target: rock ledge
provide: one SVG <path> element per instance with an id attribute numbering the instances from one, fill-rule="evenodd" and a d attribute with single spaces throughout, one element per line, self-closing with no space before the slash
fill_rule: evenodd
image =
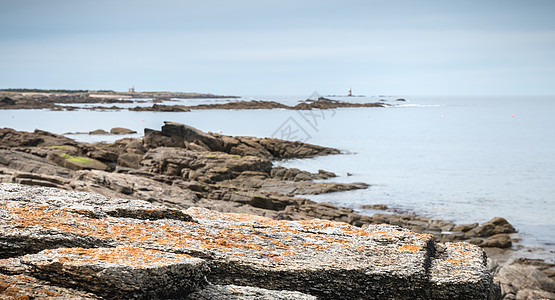
<path id="1" fill-rule="evenodd" d="M 486 266 L 486 256 L 481 248 L 467 243 L 436 244 L 431 234 L 418 234 L 392 225 L 372 225 L 362 228 L 339 222 L 321 220 L 281 221 L 253 215 L 224 213 L 193 207 L 183 211 L 154 205 L 144 201 L 116 199 L 94 194 L 12 184 L 0 184 L 0 255 L 0 296 L 8 290 L 13 294 L 15 286 L 40 286 L 49 292 L 84 298 L 137 298 L 146 299 L 181 298 L 220 299 L 227 293 L 230 299 L 253 299 L 257 295 L 278 299 L 392 299 L 496 299 L 498 291 Z M 135 217 L 152 215 L 157 210 L 162 211 L 154 218 Z M 113 211 L 126 211 L 119 216 Z"/>

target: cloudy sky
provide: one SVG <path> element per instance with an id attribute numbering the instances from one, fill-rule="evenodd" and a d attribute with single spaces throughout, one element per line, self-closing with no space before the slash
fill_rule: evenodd
<path id="1" fill-rule="evenodd" d="M 212 1 L 133 0 L 89 1 L 0 0 L 0 88 L 91 89 L 125 90 L 134 85 L 138 91 L 164 90 L 205 92 L 239 95 L 304 95 L 316 90 L 324 94 L 341 94 L 350 86 L 358 94 L 374 95 L 383 94 L 405 95 L 422 94 L 555 94 L 555 1 L 546 0 L 514 1 L 510 0 L 422 1 L 325 0 L 305 1 L 250 1 L 234 0 Z"/>

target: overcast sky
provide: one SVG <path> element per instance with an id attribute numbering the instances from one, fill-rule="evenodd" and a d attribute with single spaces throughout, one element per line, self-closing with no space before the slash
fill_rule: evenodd
<path id="1" fill-rule="evenodd" d="M 309 94 L 316 90 L 323 94 L 343 94 L 350 87 L 358 94 L 374 95 L 383 94 L 403 95 L 424 94 L 555 94 L 555 0 L 499 1 L 384 1 L 324 1 L 260 1 L 174 1 L 112 0 L 108 1 L 0 0 L 0 88 L 91 89 L 125 90 L 134 85 L 138 91 L 169 90 L 241 95 Z"/>

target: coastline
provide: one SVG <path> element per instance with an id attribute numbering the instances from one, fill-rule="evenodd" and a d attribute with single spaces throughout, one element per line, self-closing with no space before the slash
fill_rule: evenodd
<path id="1" fill-rule="evenodd" d="M 296 194 L 325 193 L 369 187 L 363 184 L 341 184 L 312 182 L 316 180 L 332 178 L 336 175 L 322 170 L 317 173 L 272 166 L 272 159 L 311 157 L 321 155 L 338 154 L 338 150 L 314 145 L 271 139 L 262 139 L 247 137 L 233 137 L 201 132 L 194 128 L 179 124 L 167 122 L 161 130 L 146 130 L 144 139 L 121 139 L 112 144 L 96 144 L 78 143 L 65 137 L 38 130 L 33 133 L 2 130 L 2 181 L 99 193 L 107 196 L 148 200 L 152 203 L 180 209 L 192 206 L 206 207 L 220 211 L 246 213 L 286 220 L 305 220 L 316 218 L 345 222 L 358 226 L 369 226 L 373 224 L 388 224 L 401 226 L 416 232 L 433 234 L 437 242 L 450 242 L 467 241 L 490 249 L 486 251 L 503 263 L 512 243 L 510 234 L 516 231 L 505 219 L 497 219 L 481 224 L 458 225 L 443 221 L 429 219 L 414 215 L 386 215 L 362 216 L 351 210 L 296 197 Z M 554 278 L 553 265 L 521 260 L 517 263 L 526 267 L 533 265 L 547 276 Z M 500 269 L 496 262 L 492 261 L 492 270 Z M 514 265 L 514 259 L 508 265 Z"/>
<path id="2" fill-rule="evenodd" d="M 489 257 L 495 258 L 490 267 L 496 273 L 505 266 L 516 265 L 523 269 L 530 268 L 542 273 L 550 278 L 554 278 L 553 264 L 545 263 L 522 256 L 511 249 L 518 240 L 518 236 L 510 231 L 504 232 L 498 232 L 489 236 L 480 236 L 476 231 L 478 227 L 484 228 L 486 224 L 473 224 L 459 225 L 431 218 L 426 218 L 412 214 L 377 215 L 368 217 L 357 214 L 354 210 L 336 207 L 325 203 L 305 202 L 307 206 L 303 208 L 296 208 L 293 212 L 289 211 L 285 213 L 275 207 L 288 207 L 300 198 L 292 197 L 297 194 L 307 194 L 306 189 L 317 194 L 326 190 L 334 192 L 356 188 L 365 188 L 361 185 L 348 187 L 342 184 L 323 187 L 308 182 L 315 179 L 319 180 L 328 178 L 325 171 L 316 173 L 311 173 L 299 170 L 292 173 L 293 178 L 297 176 L 301 178 L 310 179 L 300 183 L 283 183 L 283 178 L 276 180 L 271 172 L 261 172 L 255 169 L 253 174 L 248 172 L 226 182 L 224 186 L 212 187 L 208 190 L 201 185 L 191 185 L 185 184 L 180 187 L 191 190 L 197 196 L 207 193 L 216 198 L 221 197 L 241 203 L 241 209 L 233 208 L 240 212 L 244 209 L 247 213 L 278 218 L 289 218 L 294 219 L 317 218 L 336 220 L 360 226 L 367 224 L 376 224 L 385 223 L 398 225 L 409 229 L 415 232 L 424 232 L 434 234 L 439 242 L 465 240 L 484 247 Z M 166 174 L 162 176 L 141 174 L 123 167 L 116 171 L 99 164 L 101 169 L 96 171 L 91 170 L 83 177 L 97 185 L 99 181 L 103 182 L 110 181 L 114 182 L 114 186 L 105 186 L 91 191 L 119 197 L 149 197 L 148 195 L 135 193 L 130 182 L 144 176 L 155 180 L 141 183 L 149 185 L 155 182 L 166 184 L 172 180 Z M 88 146 L 83 143 L 65 154 L 75 158 L 79 154 L 84 154 L 84 156 L 107 161 L 113 161 L 116 156 L 116 167 L 121 157 L 121 164 L 133 164 L 132 170 L 137 163 L 138 157 L 145 154 L 136 144 L 131 147 L 127 145 L 130 141 L 119 141 L 107 146 L 107 148 L 94 149 L 98 145 Z M 1 177 L 12 182 L 16 181 L 49 186 L 62 186 L 67 184 L 71 186 L 71 181 L 60 180 L 60 174 L 65 175 L 63 170 L 53 177 L 38 175 L 34 172 L 17 172 L 17 176 L 12 170 L 2 170 Z M 198 109 L 250 109 L 241 107 L 245 105 L 258 110 L 260 105 L 264 106 L 271 102 L 250 101 L 235 107 L 229 104 L 197 105 Z M 187 142 L 186 150 L 211 151 L 210 143 L 219 144 L 203 134 L 197 134 L 207 139 L 200 142 Z M 51 150 L 28 150 L 27 146 L 18 145 L 16 151 L 23 152 L 48 159 Z M 281 189 L 297 191 L 283 197 L 283 195 L 272 195 L 271 193 Z M 253 192 L 249 191 L 233 197 L 236 188 L 257 189 Z M 217 209 L 223 211 L 232 211 L 228 203 L 224 204 L 218 202 Z M 34 133 L 41 139 L 45 136 L 57 136 L 39 130 Z M 159 105 L 161 111 L 174 111 L 172 106 Z M 212 157 L 225 164 L 226 158 L 216 155 Z M 107 171 L 121 175 L 113 176 L 98 175 Z M 338 103 L 332 102 L 320 101 L 331 108 Z M 215 171 L 208 175 L 216 178 L 222 175 Z M 200 201 L 202 205 L 213 207 L 214 203 Z M 118 148 L 115 155 L 108 153 L 98 154 L 104 152 L 110 152 Z M 241 143 L 249 145 L 250 141 L 240 139 Z M 183 205 L 172 203 L 168 198 L 166 205 Z M 75 186 L 83 187 L 88 184 L 79 183 Z M 507 292 L 516 295 L 518 289 Z M 224 136 L 208 134 L 220 139 Z M 33 145 L 35 139 L 31 138 L 29 143 Z M 268 179 L 278 181 L 268 184 Z M 156 187 L 163 190 L 164 184 Z M 23 163 L 27 162 L 28 157 L 23 159 Z M 314 107 L 320 109 L 327 109 L 324 107 Z M 88 147 L 91 152 L 84 151 Z M 319 104 L 318 100 L 311 103 Z M 60 161 L 56 162 L 50 161 L 59 165 Z M 189 107 L 182 111 L 189 111 Z M 241 155 L 228 153 L 228 155 Z M 166 142 L 162 142 L 156 148 Z M 274 107 L 280 109 L 284 107 Z M 505 248 L 496 248 L 501 246 Z"/>
<path id="3" fill-rule="evenodd" d="M 296 110 L 329 109 L 348 107 L 356 108 L 365 107 L 384 107 L 390 105 L 382 102 L 355 103 L 333 100 L 323 97 L 311 100 L 300 100 L 298 104 L 290 106 L 274 101 L 253 100 L 247 101 L 236 101 L 225 103 L 190 105 L 170 105 L 161 103 L 190 99 L 235 99 L 241 97 L 235 96 L 225 96 L 209 94 L 189 93 L 151 92 L 141 93 L 137 92 L 131 93 L 113 93 L 109 94 L 97 93 L 38 93 L 4 92 L 0 91 L 0 109 L 10 110 L 17 109 L 42 109 L 71 111 L 81 109 L 97 111 L 116 111 L 120 110 L 166 112 L 187 112 L 193 110 L 226 109 L 240 110 L 261 109 L 279 109 Z M 149 106 L 139 106 L 124 108 L 115 104 L 132 104 L 136 101 L 153 104 Z M 114 104 L 110 106 L 98 106 L 86 107 L 72 106 L 72 104 Z M 405 101 L 403 98 L 395 101 Z"/>

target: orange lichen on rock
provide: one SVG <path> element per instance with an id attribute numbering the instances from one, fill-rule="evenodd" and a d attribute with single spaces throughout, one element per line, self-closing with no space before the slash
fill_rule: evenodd
<path id="1" fill-rule="evenodd" d="M 245 256 L 258 261 L 261 255 L 268 252 L 282 260 L 301 261 L 307 256 L 332 254 L 336 256 L 342 253 L 349 256 L 388 255 L 392 253 L 406 252 L 405 256 L 417 252 L 432 239 L 429 235 L 418 235 L 394 226 L 381 225 L 365 228 L 360 228 L 344 223 L 317 219 L 302 221 L 284 221 L 242 214 L 221 213 L 200 208 L 191 208 L 183 212 L 195 218 L 197 222 L 188 222 L 169 219 L 149 220 L 107 216 L 103 218 L 78 211 L 74 208 L 55 208 L 27 202 L 7 201 L 6 211 L 12 216 L 7 220 L 8 230 L 16 231 L 27 228 L 41 228 L 80 236 L 88 238 L 93 237 L 110 244 L 131 246 L 138 249 L 145 248 L 184 253 L 209 255 L 224 258 L 228 255 Z M 117 263 L 116 256 L 127 257 L 146 255 L 150 253 L 128 248 L 126 256 L 122 249 L 112 253 L 104 250 L 95 257 L 86 256 L 91 260 Z M 73 250 L 72 257 L 79 257 L 79 253 L 92 250 Z M 62 255 L 60 260 L 65 262 Z"/>
<path id="2" fill-rule="evenodd" d="M 63 263 L 76 264 L 89 264 L 100 263 L 115 264 L 120 266 L 141 267 L 139 268 L 150 267 L 157 267 L 169 264 L 183 262 L 183 260 L 192 257 L 185 254 L 171 254 L 171 256 L 166 252 L 141 248 L 129 246 L 122 246 L 113 248 L 94 248 L 90 249 L 76 248 L 61 248 L 42 251 L 43 255 L 54 257 Z"/>
<path id="3" fill-rule="evenodd" d="M 0 274 L 0 299 L 40 299 L 63 298 L 78 298 L 82 299 L 87 298 L 91 299 L 95 297 L 90 294 L 64 288 L 50 286 L 32 277 L 24 275 L 18 275 L 12 276 Z"/>
<path id="4" fill-rule="evenodd" d="M 411 244 L 406 244 L 399 247 L 400 252 L 401 251 L 405 251 L 415 253 L 422 249 L 420 246 Z"/>

